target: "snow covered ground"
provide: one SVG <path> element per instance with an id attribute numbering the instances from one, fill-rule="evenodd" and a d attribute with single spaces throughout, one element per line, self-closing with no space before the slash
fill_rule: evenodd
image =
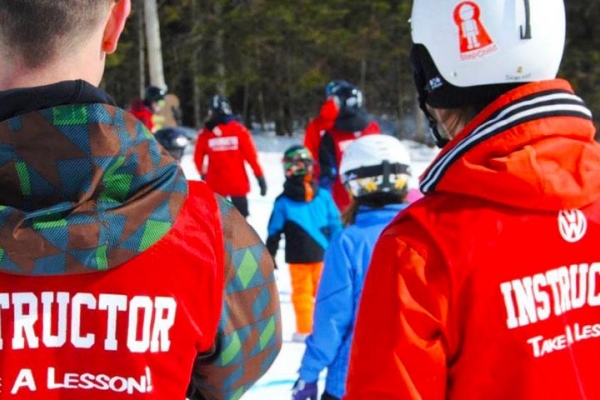
<path id="1" fill-rule="evenodd" d="M 295 323 L 293 310 L 290 297 L 291 289 L 289 272 L 285 267 L 283 249 L 284 241 L 282 240 L 275 260 L 281 268 L 276 272 L 281 304 L 284 345 L 280 353 L 272 366 L 262 378 L 243 396 L 241 400 L 282 400 L 291 398 L 291 388 L 297 377 L 297 373 L 304 350 L 304 344 L 291 342 L 291 337 L 294 331 Z M 259 153 L 259 160 L 264 170 L 268 189 L 267 195 L 263 198 L 259 194 L 259 189 L 255 179 L 251 179 L 252 189 L 248 197 L 250 213 L 248 221 L 265 241 L 267 234 L 267 226 L 274 200 L 281 192 L 284 179 L 281 161 L 283 151 L 293 144 L 302 144 L 303 137 L 278 137 L 271 134 L 253 136 Z M 410 147 L 413 164 L 413 179 L 411 183 L 411 187 L 417 187 L 418 177 L 436 154 L 435 150 L 410 142 L 405 142 Z M 198 179 L 199 175 L 191 159 L 191 153 L 187 152 L 182 161 L 182 166 L 188 179 Z M 325 371 L 321 375 L 319 387 L 323 391 Z M 248 166 L 248 173 L 251 178 L 252 173 Z"/>

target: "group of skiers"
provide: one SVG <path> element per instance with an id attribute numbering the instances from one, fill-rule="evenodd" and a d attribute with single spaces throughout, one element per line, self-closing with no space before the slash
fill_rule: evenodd
<path id="1" fill-rule="evenodd" d="M 306 131 L 305 142 L 286 149 L 281 160 L 286 182 L 274 204 L 265 245 L 248 222 L 248 177 L 234 181 L 218 162 L 226 157 L 228 168 L 250 165 L 263 195 L 268 191 L 250 132 L 233 118 L 230 104 L 221 95 L 212 98 L 210 116 L 197 140 L 194 158 L 204 181 L 186 181 L 175 153 L 160 145 L 150 128 L 99 88 L 107 55 L 115 51 L 131 9 L 131 0 L 4 0 L 0 2 L 0 362 L 0 397 L 60 399 L 238 399 L 270 368 L 281 347 L 281 317 L 273 261 L 283 234 L 292 280 L 297 339 L 307 346 L 291 394 L 292 400 L 318 400 L 318 375 L 327 368 L 326 384 L 320 399 L 600 399 L 597 371 L 600 266 L 600 146 L 596 141 L 592 114 L 567 81 L 556 78 L 563 55 L 566 28 L 564 1 L 412 0 L 411 63 L 420 104 L 441 152 L 419 179 L 423 197 L 409 204 L 410 155 L 399 139 L 383 134 L 365 110 L 362 90 L 347 81 L 336 80 L 327 85 L 325 103 Z"/>

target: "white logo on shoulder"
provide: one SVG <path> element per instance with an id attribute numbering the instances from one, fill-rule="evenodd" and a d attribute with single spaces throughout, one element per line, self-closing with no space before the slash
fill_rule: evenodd
<path id="1" fill-rule="evenodd" d="M 572 210 L 564 210 L 559 212 L 558 219 L 559 231 L 563 239 L 568 242 L 574 243 L 582 239 L 586 232 L 587 228 L 587 220 L 584 214 L 579 210 L 576 209 Z"/>

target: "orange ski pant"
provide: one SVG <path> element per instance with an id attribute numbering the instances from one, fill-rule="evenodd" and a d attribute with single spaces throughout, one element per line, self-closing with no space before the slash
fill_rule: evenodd
<path id="1" fill-rule="evenodd" d="M 315 263 L 289 264 L 292 291 L 291 298 L 294 309 L 296 322 L 296 332 L 302 334 L 308 334 L 312 332 L 314 307 L 316 294 L 323 267 L 323 262 Z"/>

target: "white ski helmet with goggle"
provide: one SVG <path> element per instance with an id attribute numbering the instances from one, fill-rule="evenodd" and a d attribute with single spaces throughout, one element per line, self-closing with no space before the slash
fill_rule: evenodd
<path id="1" fill-rule="evenodd" d="M 343 154 L 340 166 L 340 177 L 342 182 L 356 198 L 376 193 L 390 193 L 394 192 L 403 194 L 407 192 L 410 178 L 410 155 L 406 146 L 397 138 L 384 134 L 361 136 L 349 144 Z"/>
<path id="2" fill-rule="evenodd" d="M 561 62 L 565 40 L 565 12 L 563 0 L 414 0 L 410 22 L 412 31 L 413 51 L 411 57 L 420 96 L 426 96 L 425 103 L 441 108 L 453 108 L 478 100 L 493 100 L 498 91 L 497 85 L 513 85 L 555 78 Z M 455 89 L 483 87 L 480 91 L 474 90 L 472 95 L 465 91 L 461 94 Z M 453 86 L 454 91 L 445 90 L 444 86 Z"/>

